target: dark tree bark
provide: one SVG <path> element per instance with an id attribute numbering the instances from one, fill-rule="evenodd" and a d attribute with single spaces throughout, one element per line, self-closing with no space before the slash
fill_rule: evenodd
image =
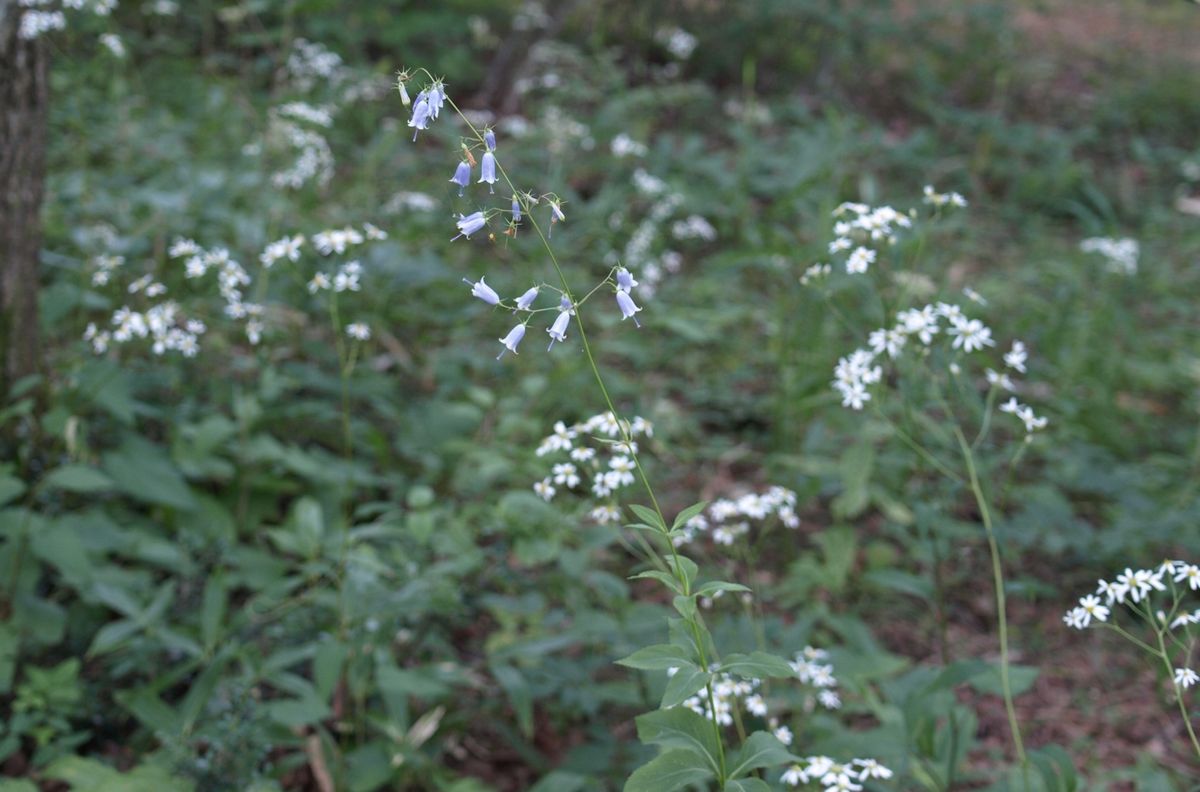
<path id="1" fill-rule="evenodd" d="M 38 314 L 38 261 L 41 242 L 40 207 L 43 199 L 48 90 L 47 46 L 40 40 L 25 41 L 18 36 L 21 11 L 15 0 L 0 0 L 0 405 L 15 381 L 39 370 Z"/>

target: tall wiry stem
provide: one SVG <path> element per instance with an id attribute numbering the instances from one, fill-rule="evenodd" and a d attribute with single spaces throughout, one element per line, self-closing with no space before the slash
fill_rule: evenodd
<path id="1" fill-rule="evenodd" d="M 576 309 L 576 320 L 581 344 L 593 377 L 607 407 L 618 427 L 626 447 L 638 473 L 641 482 L 662 527 L 666 530 L 668 523 L 634 445 L 628 423 L 621 418 L 603 377 L 588 339 L 582 316 L 575 301 L 565 274 L 546 234 L 531 212 L 526 211 L 526 216 L 531 226 L 537 234 L 559 279 L 564 296 Z M 723 786 L 727 777 L 726 759 L 711 678 L 706 681 L 705 689 L 710 717 L 718 752 L 718 784 Z M 670 567 L 685 596 L 691 596 L 691 583 L 683 569 L 677 549 L 669 536 L 664 533 L 663 538 L 670 552 Z M 685 617 L 702 668 L 709 669 L 709 658 L 696 616 Z M 484 137 L 449 97 L 445 100 L 465 124 L 479 143 L 486 145 Z M 515 196 L 519 192 L 503 166 L 497 161 L 497 171 Z"/>

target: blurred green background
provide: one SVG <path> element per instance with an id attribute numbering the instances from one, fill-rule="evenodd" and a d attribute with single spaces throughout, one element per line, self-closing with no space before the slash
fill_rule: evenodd
<path id="1" fill-rule="evenodd" d="M 845 199 L 916 207 L 924 184 L 961 191 L 972 203 L 924 241 L 925 273 L 950 288 L 982 293 L 992 325 L 1032 347 L 1031 386 L 1051 424 L 998 496 L 1020 665 L 1041 668 L 1018 700 L 1032 746 L 1060 746 L 1082 789 L 1186 789 L 1198 779 L 1158 681 L 1096 636 L 1065 635 L 1058 617 L 1099 576 L 1200 550 L 1200 215 L 1200 8 L 1186 2 L 747 0 L 743 2 L 331 2 L 125 2 L 107 18 L 80 12 L 49 39 L 52 78 L 40 299 L 44 375 L 7 395 L 0 479 L 0 790 L 613 790 L 650 751 L 636 742 L 631 717 L 655 705 L 644 680 L 611 662 L 658 637 L 669 606 L 626 578 L 634 563 L 614 529 L 580 519 L 587 509 L 540 502 L 528 487 L 542 468 L 533 451 L 557 419 L 573 422 L 603 410 L 577 342 L 543 355 L 540 329 L 517 358 L 494 359 L 507 324 L 467 297 L 464 276 L 512 294 L 553 274 L 528 238 L 450 242 L 461 126 L 445 117 L 412 144 L 393 74 L 420 66 L 445 77 L 452 100 L 496 124 L 507 169 L 567 201 L 554 246 L 579 283 L 600 280 L 617 259 L 656 285 L 635 332 L 612 311 L 597 311 L 590 331 L 619 406 L 656 422 L 647 462 L 669 507 L 775 483 L 800 493 L 802 529 L 771 538 L 755 559 L 708 559 L 761 592 L 769 643 L 832 645 L 847 707 L 841 715 L 815 714 L 793 728 L 809 754 L 866 743 L 898 772 L 893 789 L 977 789 L 993 781 L 1006 749 L 1002 706 L 987 685 L 937 675 L 948 663 L 993 653 L 988 600 L 978 593 L 988 565 L 964 496 L 935 482 L 873 424 L 840 408 L 829 384 L 834 363 L 857 343 L 798 278 L 826 254 L 831 210 Z M 364 288 L 341 303 L 344 316 L 373 328 L 345 391 L 328 316 L 283 262 L 262 278 L 257 255 L 273 239 L 370 222 L 389 235 L 361 248 Z M 127 284 L 150 273 L 210 326 L 196 358 L 153 354 L 145 341 L 94 353 L 82 335 L 131 300 Z M 256 276 L 247 295 L 269 306 L 258 346 L 167 253 L 177 237 L 227 250 Z M 1137 238 L 1142 253 L 1136 277 L 1113 273 L 1078 244 L 1095 236 Z M 288 119 L 291 101 L 328 109 L 329 126 Z M 98 255 L 126 259 L 110 285 L 93 284 Z M 319 166 L 295 188 L 278 179 L 306 155 Z M 744 637 L 751 624 L 735 608 L 713 631 Z M 693 215 L 713 232 L 688 232 Z"/>

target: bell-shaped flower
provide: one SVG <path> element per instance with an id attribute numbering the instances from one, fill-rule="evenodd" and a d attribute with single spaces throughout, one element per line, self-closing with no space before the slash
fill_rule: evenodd
<path id="1" fill-rule="evenodd" d="M 513 312 L 514 314 L 518 310 L 528 310 L 538 295 L 539 291 L 539 286 L 534 286 L 529 289 L 516 300 L 516 308 Z"/>
<path id="2" fill-rule="evenodd" d="M 494 188 L 490 185 L 494 185 L 497 179 L 496 174 L 496 163 L 494 154 L 490 151 L 484 153 L 481 162 L 481 176 L 477 183 L 489 183 L 489 193 L 494 193 Z"/>
<path id="3" fill-rule="evenodd" d="M 516 194 L 512 196 L 511 210 L 513 223 L 520 223 L 522 218 L 521 204 Z"/>
<path id="4" fill-rule="evenodd" d="M 558 222 L 565 220 L 565 216 L 562 211 L 560 202 L 557 200 L 550 200 L 549 202 L 551 210 L 550 227 L 548 234 L 552 234 L 553 226 Z"/>
<path id="5" fill-rule="evenodd" d="M 514 326 L 504 338 L 498 339 L 504 346 L 507 351 L 511 351 L 513 354 L 517 354 L 517 347 L 525 335 L 526 327 L 523 323 Z M 505 350 L 503 349 L 497 357 L 497 361 L 501 358 Z"/>
<path id="6" fill-rule="evenodd" d="M 625 267 L 621 267 L 617 270 L 616 277 L 618 290 L 629 292 L 638 285 L 638 281 L 635 280 L 630 272 Z"/>
<path id="7" fill-rule="evenodd" d="M 489 128 L 485 130 L 484 139 L 487 150 L 490 152 L 496 150 L 496 137 L 493 129 Z"/>
<path id="8" fill-rule="evenodd" d="M 456 184 L 460 187 L 459 197 L 462 197 L 466 187 L 470 184 L 471 166 L 467 161 L 463 160 L 458 165 L 453 176 L 449 181 Z"/>
<path id="9" fill-rule="evenodd" d="M 428 98 L 426 92 L 422 92 L 413 108 L 413 113 L 408 123 L 408 126 L 414 128 L 414 133 L 413 140 L 415 143 L 419 131 L 427 129 L 432 113 L 431 106 Z"/>
<path id="10" fill-rule="evenodd" d="M 472 285 L 471 294 L 476 297 L 491 305 L 497 305 L 500 300 L 499 296 L 496 291 L 486 284 L 482 276 L 479 281 L 474 283 L 464 278 L 463 282 Z"/>
<path id="11" fill-rule="evenodd" d="M 436 120 L 446 100 L 446 96 L 444 83 L 439 80 L 434 82 L 429 89 L 429 99 L 431 115 L 432 119 Z"/>
<path id="12" fill-rule="evenodd" d="M 468 215 L 464 215 L 460 214 L 460 218 L 456 223 L 460 233 L 450 241 L 452 241 L 460 236 L 465 236 L 468 238 L 486 225 L 486 219 L 482 211 L 478 211 Z"/>
<path id="13" fill-rule="evenodd" d="M 616 302 L 623 315 L 622 320 L 630 318 L 634 318 L 635 323 L 640 329 L 640 323 L 634 315 L 642 309 L 635 304 L 627 291 L 618 289 L 616 293 Z"/>
<path id="14" fill-rule="evenodd" d="M 397 88 L 399 92 L 403 106 L 407 107 L 411 105 L 411 99 L 407 91 L 405 83 L 403 79 L 398 79 L 397 84 Z"/>
<path id="15" fill-rule="evenodd" d="M 548 347 L 548 352 L 552 347 L 555 342 L 561 342 L 565 341 L 565 335 L 570 319 L 572 312 L 571 310 L 561 310 L 552 325 L 547 331 L 552 339 Z"/>

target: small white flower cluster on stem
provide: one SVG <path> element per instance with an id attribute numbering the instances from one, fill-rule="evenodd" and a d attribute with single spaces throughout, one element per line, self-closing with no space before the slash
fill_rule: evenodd
<path id="1" fill-rule="evenodd" d="M 840 205 L 833 213 L 835 220 L 833 228 L 835 239 L 827 247 L 831 256 L 849 251 L 845 264 L 846 271 L 851 274 L 865 274 L 877 258 L 877 247 L 882 244 L 891 245 L 897 244 L 899 231 L 912 228 L 911 216 L 902 213 L 889 206 L 874 208 L 862 203 L 847 202 Z"/>
<path id="2" fill-rule="evenodd" d="M 892 777 L 892 771 L 875 760 L 857 758 L 843 764 L 825 756 L 810 756 L 791 766 L 783 775 L 781 779 L 784 783 L 794 787 L 810 784 L 817 784 L 826 792 L 836 792 L 845 791 L 856 792 L 863 789 L 862 782 L 873 779 L 888 779 Z"/>
<path id="3" fill-rule="evenodd" d="M 968 317 L 959 305 L 941 302 L 920 308 L 899 311 L 894 327 L 873 330 L 868 337 L 868 348 L 858 350 L 840 359 L 834 370 L 833 388 L 842 396 L 842 406 L 861 411 L 872 396 L 869 387 L 882 381 L 884 372 L 878 361 L 898 359 L 913 338 L 925 349 L 931 348 L 937 336 L 950 339 L 950 351 L 971 354 L 996 345 L 991 330 L 981 320 Z M 1021 420 L 1028 434 L 1045 428 L 1049 420 L 1035 415 L 1032 409 L 1013 398 L 999 408 L 1002 412 L 1014 414 Z M 1003 357 L 1006 367 L 1024 374 L 1028 355 L 1025 345 L 1019 339 Z M 1017 387 L 1010 375 L 987 368 L 986 377 L 990 387 L 1010 391 Z M 950 364 L 953 372 L 958 373 L 956 360 Z"/>
<path id="4" fill-rule="evenodd" d="M 708 535 L 715 544 L 732 545 L 736 539 L 749 533 L 752 522 L 761 523 L 775 516 L 785 526 L 793 529 L 799 526 L 799 519 L 795 513 L 796 493 L 781 486 L 772 486 L 762 493 L 748 493 L 734 499 L 722 498 L 711 503 L 705 511 L 690 518 L 682 528 L 682 533 L 673 540 L 678 547 Z"/>
<path id="5" fill-rule="evenodd" d="M 555 422 L 553 433 L 543 440 L 536 451 L 537 456 L 566 455 L 569 461 L 555 462 L 549 474 L 533 485 L 534 492 L 547 501 L 552 500 L 560 489 L 594 497 L 598 502 L 589 515 L 600 524 L 619 521 L 622 517 L 617 500 L 618 491 L 634 483 L 636 467 L 633 457 L 639 450 L 635 439 L 628 443 L 622 438 L 653 437 L 653 425 L 640 416 L 621 423 L 608 411 L 593 416 L 585 421 L 569 426 L 562 421 Z"/>
<path id="6" fill-rule="evenodd" d="M 1139 243 L 1135 240 L 1130 238 L 1097 238 L 1084 239 L 1080 244 L 1080 251 L 1087 253 L 1097 253 L 1105 259 L 1108 271 L 1121 275 L 1132 276 L 1137 274 L 1140 249 Z"/>
<path id="7" fill-rule="evenodd" d="M 1200 565 L 1177 560 L 1166 560 L 1157 567 L 1134 570 L 1128 567 L 1111 581 L 1099 580 L 1096 593 L 1082 597 L 1077 606 L 1067 611 L 1063 618 L 1064 623 L 1075 629 L 1102 628 L 1115 632 L 1157 660 L 1173 683 L 1174 696 L 1196 755 L 1200 760 L 1200 740 L 1194 730 L 1188 708 L 1184 702 L 1183 692 L 1200 682 L 1200 676 L 1192 665 L 1199 637 L 1192 626 L 1200 624 L 1200 608 L 1194 607 L 1200 587 Z M 1142 620 L 1150 637 L 1146 641 L 1119 625 L 1117 615 L 1127 611 Z"/>
<path id="8" fill-rule="evenodd" d="M 802 651 L 798 652 L 790 663 L 800 681 L 816 689 L 816 700 L 823 707 L 831 710 L 841 708 L 841 700 L 835 688 L 838 684 L 832 664 L 820 661 L 828 660 L 828 651 L 807 645 Z"/>
<path id="9" fill-rule="evenodd" d="M 961 194 L 954 192 L 940 193 L 936 191 L 932 185 L 925 185 L 923 189 L 923 199 L 925 203 L 938 208 L 948 205 L 964 208 L 968 205 L 966 200 Z"/>

